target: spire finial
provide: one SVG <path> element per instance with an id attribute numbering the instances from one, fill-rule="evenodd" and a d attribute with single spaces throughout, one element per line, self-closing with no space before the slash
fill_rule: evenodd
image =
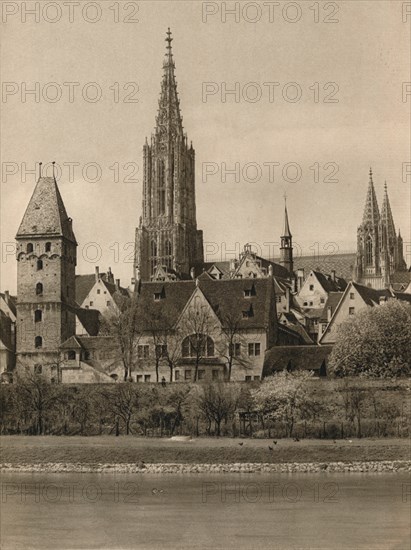
<path id="1" fill-rule="evenodd" d="M 285 191 L 283 197 L 284 198 L 285 208 L 287 204 L 287 195 Z"/>
<path id="2" fill-rule="evenodd" d="M 42 176 L 42 162 L 39 162 L 39 178 L 43 177 Z"/>
<path id="3" fill-rule="evenodd" d="M 54 160 L 52 163 L 53 178 L 56 179 L 55 176 L 55 166 L 56 162 Z"/>
<path id="4" fill-rule="evenodd" d="M 387 195 L 387 183 L 385 179 L 384 186 L 384 190 Z"/>
<path id="5" fill-rule="evenodd" d="M 371 166 L 369 171 L 370 181 L 372 181 L 372 176 L 373 174 Z"/>

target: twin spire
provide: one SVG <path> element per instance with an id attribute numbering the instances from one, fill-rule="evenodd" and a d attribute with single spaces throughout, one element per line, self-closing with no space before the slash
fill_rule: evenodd
<path id="1" fill-rule="evenodd" d="M 395 227 L 392 213 L 388 196 L 387 186 L 387 182 L 384 183 L 384 192 L 383 201 L 380 213 L 374 187 L 372 170 L 370 167 L 369 176 L 369 181 L 364 212 L 363 219 L 363 224 L 377 224 L 381 221 L 386 228 L 389 236 L 395 235 Z"/>

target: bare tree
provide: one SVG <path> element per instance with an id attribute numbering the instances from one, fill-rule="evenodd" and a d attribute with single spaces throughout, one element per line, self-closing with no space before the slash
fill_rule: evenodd
<path id="1" fill-rule="evenodd" d="M 100 334 L 112 336 L 118 347 L 119 353 L 124 369 L 124 381 L 130 380 L 132 371 L 137 362 L 138 357 L 137 350 L 141 335 L 139 331 L 137 322 L 138 318 L 138 295 L 134 292 L 131 296 L 127 296 L 120 294 L 116 295 L 116 307 L 111 307 L 109 311 L 104 317 L 102 321 Z"/>
<path id="2" fill-rule="evenodd" d="M 195 368 L 194 377 L 194 383 L 198 378 L 198 372 L 199 366 L 203 358 L 214 355 L 214 342 L 213 337 L 216 331 L 215 327 L 215 323 L 210 313 L 210 309 L 205 305 L 195 303 L 187 309 L 179 326 L 180 335 L 186 335 L 182 341 L 182 357 L 189 357 L 194 359 Z"/>
<path id="3" fill-rule="evenodd" d="M 220 316 L 221 320 L 221 327 L 219 331 L 220 333 L 218 341 L 218 350 L 220 357 L 224 358 L 226 362 L 226 380 L 231 381 L 232 368 L 236 364 L 245 368 L 252 368 L 247 355 L 241 352 L 248 345 L 241 328 L 241 317 L 238 315 L 230 312 L 228 313 L 224 313 Z"/>
<path id="4" fill-rule="evenodd" d="M 222 421 L 228 421 L 234 414 L 237 408 L 240 393 L 237 387 L 219 382 L 205 385 L 202 389 L 203 390 L 198 397 L 200 410 L 208 421 L 210 428 L 212 420 L 215 424 L 217 437 L 221 435 L 221 425 Z"/>

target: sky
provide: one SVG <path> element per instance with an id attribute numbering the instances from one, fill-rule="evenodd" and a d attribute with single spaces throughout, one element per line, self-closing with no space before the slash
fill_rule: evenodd
<path id="1" fill-rule="evenodd" d="M 134 232 L 141 214 L 142 190 L 142 146 L 155 127 L 167 27 L 173 31 L 173 49 L 184 128 L 196 151 L 197 227 L 203 230 L 207 261 L 229 258 L 249 241 L 261 255 L 278 255 L 279 238 L 282 230 L 285 193 L 296 253 L 355 251 L 357 227 L 362 221 L 370 165 L 380 206 L 386 180 L 395 223 L 404 238 L 407 264 L 411 264 L 410 207 L 410 140 L 410 14 L 403 13 L 405 3 L 393 1 L 285 2 L 235 2 L 167 1 L 113 2 L 104 0 L 69 6 L 60 2 L 40 2 L 38 15 L 24 14 L 35 2 L 3 2 L 1 52 L 1 230 L 2 252 L 0 289 L 16 292 L 16 261 L 13 252 L 14 238 L 35 184 L 35 163 L 55 161 L 62 168 L 58 183 L 78 241 L 77 273 L 92 273 L 96 265 L 104 272 L 109 266 L 125 287 L 131 282 Z"/>

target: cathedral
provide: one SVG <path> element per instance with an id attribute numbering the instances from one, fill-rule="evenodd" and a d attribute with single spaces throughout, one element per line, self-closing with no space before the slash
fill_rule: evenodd
<path id="1" fill-rule="evenodd" d="M 370 168 L 369 181 L 363 218 L 362 222 L 357 231 L 357 251 L 356 262 L 353 279 L 362 285 L 376 289 L 382 289 L 399 282 L 402 273 L 406 273 L 407 267 L 403 255 L 403 241 L 399 231 L 396 235 L 394 222 L 387 191 L 387 184 L 384 185 L 384 194 L 381 212 L 379 210 L 373 179 L 372 171 Z"/>
<path id="2" fill-rule="evenodd" d="M 151 137 L 150 143 L 146 142 L 143 148 L 144 163 L 142 215 L 139 226 L 136 230 L 136 238 L 134 276 L 136 280 L 150 280 L 154 278 L 157 267 L 167 271 L 168 278 L 187 278 L 191 270 L 203 262 L 203 232 L 197 229 L 195 191 L 195 151 L 183 130 L 182 120 L 175 76 L 175 66 L 171 45 L 172 39 L 170 30 L 167 31 L 167 50 L 163 66 L 163 75 L 155 130 Z"/>

